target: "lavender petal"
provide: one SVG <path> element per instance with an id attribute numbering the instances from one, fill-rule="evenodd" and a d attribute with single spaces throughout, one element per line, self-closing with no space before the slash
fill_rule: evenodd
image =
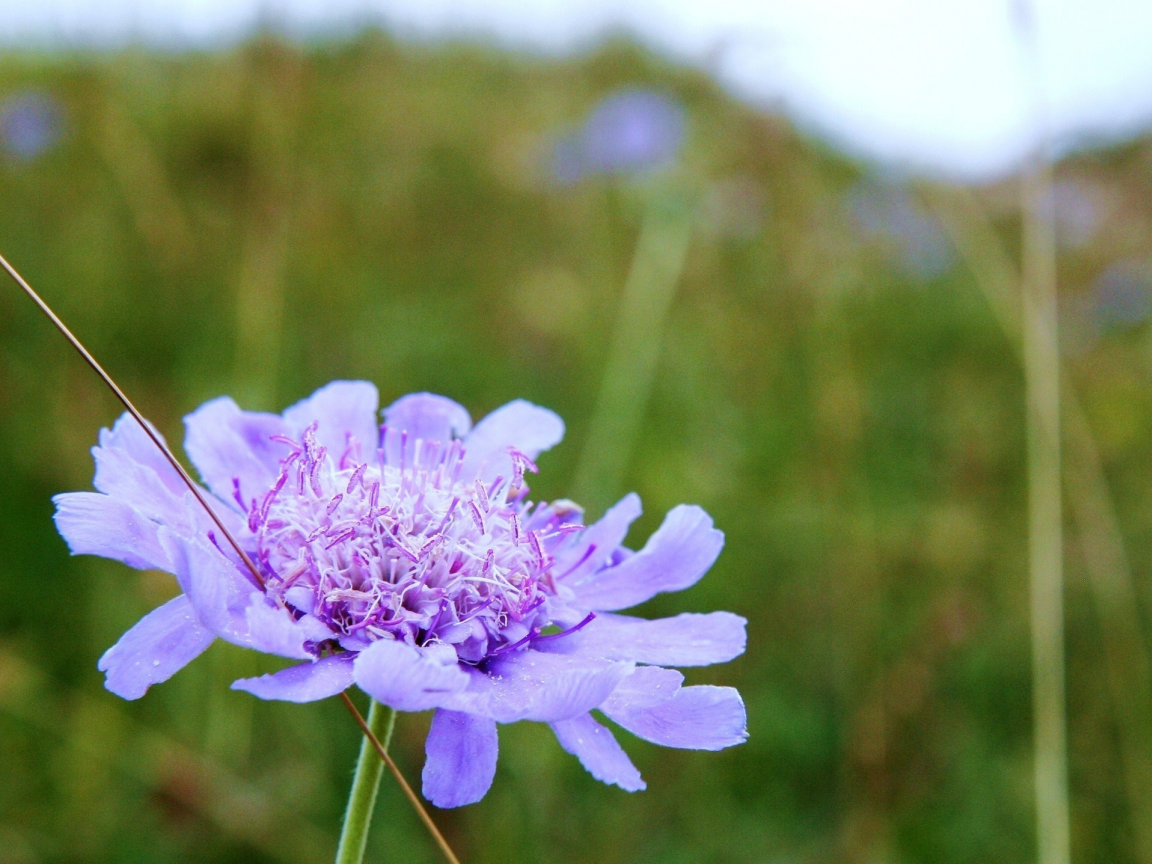
<path id="1" fill-rule="evenodd" d="M 113 436 L 102 430 L 102 445 L 92 448 L 96 468 L 93 484 L 97 490 L 126 503 L 151 519 L 173 526 L 187 524 L 187 515 L 182 506 L 182 497 L 186 488 L 171 489 L 154 469 L 140 460 L 135 442 L 131 449 L 121 446 L 113 446 L 108 442 L 118 439 L 122 441 L 128 436 Z M 149 446 L 155 450 L 155 445 L 148 441 Z M 123 427 L 122 420 L 116 426 Z"/>
<path id="2" fill-rule="evenodd" d="M 447 444 L 453 440 L 467 435 L 471 429 L 471 420 L 467 410 L 451 399 L 430 393 L 414 393 L 402 397 L 384 410 L 385 424 L 391 429 L 408 433 L 411 439 Z"/>
<path id="3" fill-rule="evenodd" d="M 462 476 L 469 477 L 478 475 L 487 482 L 499 476 L 513 477 L 513 463 L 507 449 L 512 446 L 531 459 L 558 443 L 564 436 L 564 422 L 553 412 L 522 400 L 515 400 L 497 409 L 480 421 L 465 440 L 466 454 L 464 459 Z"/>
<path id="4" fill-rule="evenodd" d="M 239 479 L 242 494 L 248 497 L 258 494 L 270 486 L 279 472 L 279 462 L 288 452 L 284 445 L 270 440 L 272 435 L 284 435 L 288 430 L 280 417 L 272 414 L 242 411 L 231 398 L 222 397 L 207 402 L 184 419 L 186 434 L 184 448 L 209 489 L 221 500 L 232 502 L 234 477 Z"/>
<path id="5" fill-rule="evenodd" d="M 171 566 L 157 536 L 159 525 L 144 516 L 134 508 L 108 495 L 97 493 L 78 492 L 60 494 L 52 498 L 57 508 L 54 518 L 57 529 L 66 541 L 73 555 L 90 554 L 117 560 L 137 569 L 158 569 L 169 570 Z"/>
<path id="6" fill-rule="evenodd" d="M 744 652 L 746 644 L 746 618 L 722 611 L 705 614 L 686 613 L 668 618 L 649 620 L 601 612 L 587 627 L 548 644 L 542 649 L 556 653 L 577 653 L 614 660 L 628 660 L 660 666 L 703 666 L 730 661 Z"/>
<path id="7" fill-rule="evenodd" d="M 420 711 L 443 706 L 452 695 L 465 689 L 469 683 L 469 676 L 456 664 L 444 665 L 414 647 L 398 641 L 380 639 L 358 654 L 355 663 L 355 678 L 358 686 L 379 702 L 401 711 Z"/>
<path id="8" fill-rule="evenodd" d="M 625 708 L 610 702 L 601 707 L 605 715 L 635 735 L 656 744 L 669 747 L 703 750 L 718 750 L 741 743 L 747 739 L 745 707 L 739 694 L 734 688 L 702 685 L 681 688 L 669 699 L 651 707 L 643 708 Z"/>
<path id="9" fill-rule="evenodd" d="M 165 488 L 179 495 L 185 488 L 183 481 L 135 418 L 126 412 L 117 419 L 111 430 L 105 429 L 100 430 L 98 446 L 92 451 L 96 457 L 98 451 L 119 451 L 141 467 L 150 471 Z M 94 484 L 98 490 L 111 494 L 117 491 L 112 485 L 122 479 L 114 472 L 108 472 L 107 477 L 102 477 L 97 456 L 97 478 Z M 163 442 L 165 438 L 154 428 L 153 432 Z"/>
<path id="10" fill-rule="evenodd" d="M 657 593 L 682 590 L 694 584 L 706 573 L 720 553 L 724 540 L 723 533 L 714 528 L 712 520 L 700 507 L 681 505 L 670 511 L 659 528 L 651 537 L 642 550 L 615 566 L 598 572 L 574 588 L 578 605 L 598 611 L 612 611 L 632 607 L 649 599 Z"/>
<path id="11" fill-rule="evenodd" d="M 638 494 L 630 493 L 606 512 L 603 517 L 578 535 L 578 542 L 558 555 L 554 571 L 564 575 L 563 583 L 577 586 L 593 573 L 605 565 L 612 554 L 624 540 L 630 525 L 643 512 Z M 589 546 L 595 546 L 592 552 L 588 553 Z"/>
<path id="12" fill-rule="evenodd" d="M 283 418 L 292 435 L 299 437 L 311 423 L 317 422 L 316 438 L 318 445 L 326 447 L 333 460 L 338 461 L 348 445 L 347 435 L 351 435 L 359 442 L 365 454 L 374 454 L 378 438 L 376 419 L 379 402 L 378 390 L 373 383 L 362 381 L 333 381 L 283 412 Z"/>
<path id="13" fill-rule="evenodd" d="M 167 554 L 178 582 L 191 604 L 201 624 L 225 640 L 244 646 L 250 645 L 245 611 L 253 599 L 252 595 L 263 597 L 222 552 L 203 541 L 179 535 L 162 527 L 158 533 L 160 544 Z"/>
<path id="14" fill-rule="evenodd" d="M 608 728 L 599 723 L 587 713 L 572 719 L 554 722 L 550 725 L 563 749 L 577 757 L 585 769 L 596 779 L 607 784 L 614 784 L 629 792 L 642 791 L 647 787 L 640 774 Z"/>
<path id="15" fill-rule="evenodd" d="M 334 638 L 335 634 L 317 618 L 308 614 L 296 621 L 286 608 L 271 603 L 264 595 L 254 592 L 245 611 L 245 619 L 247 626 L 247 644 L 263 652 L 296 659 L 311 659 L 315 656 L 306 647 L 308 643 L 318 643 Z"/>
<path id="16" fill-rule="evenodd" d="M 628 712 L 633 712 L 658 705 L 669 700 L 679 691 L 684 680 L 683 674 L 673 669 L 667 669 L 657 666 L 641 666 L 636 668 L 635 672 L 623 680 L 599 708 L 606 713 L 610 710 Z"/>
<path id="17" fill-rule="evenodd" d="M 338 694 L 353 684 L 353 656 L 346 653 L 327 657 L 313 663 L 304 663 L 292 666 L 273 674 L 266 674 L 256 678 L 239 679 L 231 684 L 231 689 L 245 691 L 262 699 L 303 703 L 321 700 Z"/>
<path id="18" fill-rule="evenodd" d="M 576 656 L 550 654 L 532 650 L 522 650 L 489 662 L 486 674 L 475 670 L 468 672 L 468 689 L 448 695 L 440 707 L 484 715 L 502 723 L 530 720 L 545 722 L 570 719 L 599 706 L 635 668 L 633 664 Z"/>
<path id="19" fill-rule="evenodd" d="M 452 808 L 474 803 L 482 799 L 492 784 L 497 766 L 498 742 L 496 723 L 492 719 L 455 711 L 436 710 L 425 744 L 426 760 L 422 774 L 424 797 L 440 808 Z"/>
<path id="20" fill-rule="evenodd" d="M 133 700 L 142 697 L 151 685 L 165 681 L 202 653 L 214 640 L 214 635 L 200 624 L 187 597 L 179 595 L 146 615 L 122 636 L 119 641 L 105 652 L 96 667 L 106 674 L 105 685 L 108 690 L 125 699 Z"/>

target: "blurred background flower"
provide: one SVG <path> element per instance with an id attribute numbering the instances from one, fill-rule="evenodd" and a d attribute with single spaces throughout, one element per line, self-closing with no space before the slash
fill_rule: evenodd
<path id="1" fill-rule="evenodd" d="M 681 149 L 685 135 L 686 117 L 683 106 L 668 93 L 630 87 L 606 97 L 593 109 L 578 132 L 560 139 L 554 147 L 554 174 L 560 182 L 570 183 L 590 174 L 638 174 L 670 167 Z"/>
<path id="2" fill-rule="evenodd" d="M 0 139 L 7 154 L 15 160 L 24 161 L 34 159 L 53 147 L 61 137 L 63 125 L 63 110 L 57 101 L 46 93 L 31 91 L 9 95 L 0 102 Z"/>
<path id="3" fill-rule="evenodd" d="M 847 193 L 846 202 L 849 213 L 858 232 L 865 241 L 879 246 L 890 254 L 897 266 L 917 281 L 929 281 L 943 275 L 954 261 L 949 242 L 935 219 L 905 191 L 896 184 L 861 181 Z"/>
<path id="4" fill-rule="evenodd" d="M 1147 260 L 1129 259 L 1113 263 L 1103 271 L 1093 284 L 1091 309 L 1093 322 L 1100 331 L 1130 329 L 1144 323 L 1152 312 L 1152 269 Z"/>

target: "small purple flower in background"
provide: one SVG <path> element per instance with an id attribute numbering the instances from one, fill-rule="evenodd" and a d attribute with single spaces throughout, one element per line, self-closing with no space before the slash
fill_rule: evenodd
<path id="1" fill-rule="evenodd" d="M 1108 216 L 1109 204 L 1105 192 L 1101 187 L 1083 180 L 1066 179 L 1058 181 L 1053 185 L 1053 200 L 1058 242 L 1063 247 L 1075 250 L 1087 246 L 1099 233 Z"/>
<path id="2" fill-rule="evenodd" d="M 907 193 L 896 185 L 862 181 L 848 193 L 846 201 L 849 213 L 857 229 L 865 238 L 889 246 L 899 264 L 910 276 L 920 281 L 928 281 L 942 275 L 951 267 L 953 260 L 950 244 L 935 220 L 925 213 Z"/>
<path id="3" fill-rule="evenodd" d="M 50 96 L 36 92 L 26 92 L 8 97 L 0 105 L 0 142 L 11 157 L 24 161 L 33 159 L 52 147 L 61 138 L 63 123 L 63 112 L 58 102 Z"/>
<path id="4" fill-rule="evenodd" d="M 630 494 L 589 527 L 573 502 L 530 503 L 524 476 L 537 470 L 533 459 L 562 439 L 564 424 L 554 413 L 520 400 L 505 405 L 473 427 L 466 409 L 445 397 L 413 393 L 384 410 L 384 426 L 377 426 L 378 391 L 367 382 L 334 382 L 279 415 L 244 412 L 228 397 L 210 401 L 186 418 L 185 448 L 204 480 L 215 508 L 260 574 L 249 573 L 139 426 L 127 415 L 99 436 L 94 484 L 98 491 L 58 494 L 56 524 L 74 554 L 94 554 L 175 574 L 183 593 L 142 618 L 98 662 L 111 692 L 134 700 L 196 658 L 215 638 L 306 663 L 232 685 L 264 699 L 308 702 L 336 695 L 354 683 L 377 700 L 400 711 L 435 710 L 426 746 L 424 796 L 442 808 L 478 802 L 492 784 L 497 760 L 497 724 L 529 720 L 549 723 L 560 743 L 596 778 L 634 792 L 646 785 L 609 730 L 590 715 L 594 708 L 640 738 L 669 747 L 718 750 L 746 740 L 746 716 L 742 699 L 731 687 L 683 686 L 683 674 L 668 668 L 725 663 L 744 652 L 746 621 L 726 611 L 649 620 L 617 614 L 662 592 L 687 589 L 705 574 L 721 551 L 723 536 L 697 506 L 677 506 L 638 553 L 620 545 L 640 509 L 639 497 Z"/>
<path id="5" fill-rule="evenodd" d="M 667 93 L 642 89 L 626 89 L 608 96 L 594 109 L 578 132 L 557 142 L 553 154 L 554 174 L 561 182 L 572 183 L 590 174 L 633 174 L 668 167 L 675 161 L 684 140 L 686 117 L 682 105 Z"/>
<path id="6" fill-rule="evenodd" d="M 1131 329 L 1147 320 L 1152 313 L 1152 269 L 1144 260 L 1128 259 L 1111 264 L 1096 280 L 1091 294 L 1090 309 L 1092 322 L 1098 331 Z"/>

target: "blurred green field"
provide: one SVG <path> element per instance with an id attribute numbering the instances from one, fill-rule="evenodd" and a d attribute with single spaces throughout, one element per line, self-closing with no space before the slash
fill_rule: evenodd
<path id="1" fill-rule="evenodd" d="M 1023 389 L 1016 348 L 995 303 L 1013 310 L 1017 196 L 1011 183 L 972 192 L 875 175 L 777 119 L 736 104 L 702 74 L 673 67 L 622 41 L 583 58 L 557 62 L 463 46 L 411 47 L 373 33 L 300 48 L 268 37 L 214 53 L 8 54 L 0 58 L 0 95 L 34 91 L 60 100 L 63 137 L 35 160 L 0 159 L 0 250 L 30 279 L 173 443 L 182 440 L 180 418 L 208 398 L 229 392 L 246 407 L 278 410 L 335 377 L 373 379 L 386 403 L 414 389 L 445 393 L 480 415 L 517 396 L 554 408 L 568 421 L 568 440 L 542 459 L 535 497 L 571 495 L 650 184 L 664 183 L 695 203 L 697 219 L 626 480 L 646 503 L 629 543 L 638 547 L 675 503 L 701 503 L 729 538 L 718 565 L 695 589 L 649 602 L 645 615 L 728 608 L 749 618 L 749 652 L 730 665 L 688 672 L 689 682 L 735 684 L 748 702 L 750 741 L 720 754 L 663 750 L 619 734 L 650 787 L 635 796 L 594 782 L 539 724 L 502 727 L 498 778 L 482 804 L 435 815 L 464 862 L 928 862 L 1022 862 L 1034 860 L 1024 481 Z M 128 704 L 104 691 L 95 660 L 138 616 L 176 592 L 171 578 L 68 553 L 52 526 L 52 493 L 89 487 L 96 432 L 119 414 L 111 397 L 12 285 L 0 292 L 0 863 L 331 861 L 359 736 L 335 700 L 307 706 L 265 703 L 226 688 L 232 678 L 271 670 L 270 660 L 219 644 L 171 681 Z M 1099 230 L 1060 253 L 1069 371 L 1090 435 L 1068 445 L 1070 461 L 1095 444 L 1103 467 L 1069 494 L 1068 571 L 1069 709 L 1074 861 L 1110 864 L 1152 860 L 1133 797 L 1152 746 L 1152 719 L 1123 683 L 1145 656 L 1152 569 L 1152 331 L 1138 320 L 1080 327 L 1099 277 L 1115 260 L 1152 263 L 1152 143 L 1142 142 L 1061 165 L 1060 176 L 1103 195 Z M 674 92 L 689 113 L 688 141 L 678 169 L 655 181 L 591 178 L 567 186 L 550 179 L 551 144 L 615 88 L 639 84 Z M 434 862 L 438 855 L 393 784 L 385 777 L 368 861 Z M 1114 514 L 1132 565 L 1110 607 L 1089 566 Z M 401 715 L 394 752 L 409 777 L 418 778 L 428 715 Z M 891 199 L 917 216 L 928 260 L 873 224 Z M 1109 483 L 1115 511 L 1086 492 L 1094 478 Z"/>

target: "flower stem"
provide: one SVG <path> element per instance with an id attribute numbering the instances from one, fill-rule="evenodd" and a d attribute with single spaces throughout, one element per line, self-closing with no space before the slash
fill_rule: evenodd
<path id="1" fill-rule="evenodd" d="M 695 210 L 690 197 L 674 188 L 649 190 L 639 237 L 623 293 L 595 408 L 575 479 L 575 498 L 597 513 L 613 501 L 622 485 L 656 376 L 667 316 L 674 298 L 692 235 Z"/>
<path id="2" fill-rule="evenodd" d="M 365 736 L 362 742 L 342 828 L 335 864 L 362 864 L 370 825 L 384 764 L 377 754 L 370 738 Z M 387 750 L 396 720 L 396 710 L 384 707 L 372 699 L 367 719 L 367 726 L 386 751 Z"/>
<path id="3" fill-rule="evenodd" d="M 363 733 L 366 741 L 392 773 L 401 789 L 410 802 L 449 864 L 461 864 L 413 790 L 388 753 L 386 743 L 382 743 L 380 737 L 363 717 L 346 692 L 341 692 L 339 697 Z M 392 711 L 384 735 L 390 736 L 394 723 L 395 712 Z M 357 776 L 364 763 L 360 761 Z M 354 799 L 356 790 L 354 785 L 352 796 Z M 378 705 L 373 701 L 372 706 L 374 710 Z M 366 822 L 363 830 L 366 833 L 368 827 Z M 342 864 L 342 859 L 338 858 L 337 864 Z M 368 808 L 369 815 L 372 809 L 370 804 Z M 359 858 L 348 859 L 359 862 Z"/>

